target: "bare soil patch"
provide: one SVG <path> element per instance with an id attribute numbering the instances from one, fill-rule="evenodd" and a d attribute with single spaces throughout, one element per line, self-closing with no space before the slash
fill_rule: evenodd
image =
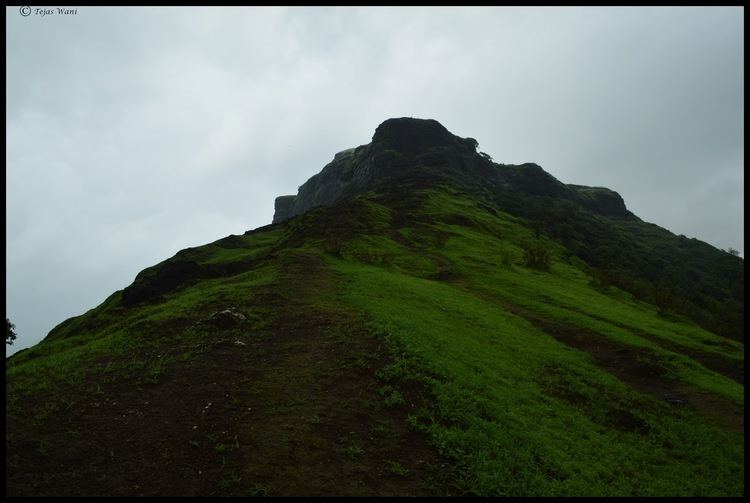
<path id="1" fill-rule="evenodd" d="M 664 348 L 674 352 L 684 354 L 697 361 L 707 368 L 732 379 L 740 384 L 744 385 L 744 361 L 740 361 L 717 353 L 705 351 L 669 341 L 651 334 L 631 325 L 613 322 L 612 320 L 601 318 L 587 313 L 586 315 L 621 327 L 655 343 Z M 710 341 L 705 344 L 716 346 L 723 346 L 722 342 L 716 341 Z"/>
<path id="2" fill-rule="evenodd" d="M 410 383 L 401 390 L 407 402 L 395 408 L 384 405 L 376 372 L 390 362 L 386 347 L 351 314 L 310 304 L 311 292 L 334 291 L 336 279 L 315 257 L 301 255 L 286 260 L 287 272 L 279 282 L 254 298 L 258 304 L 276 311 L 271 326 L 259 331 L 216 328 L 216 334 L 198 348 L 181 343 L 179 336 L 189 320 L 163 325 L 155 336 L 165 337 L 164 355 L 195 351 L 194 357 L 167 365 L 155 383 L 130 374 L 104 383 L 100 370 L 94 368 L 84 384 L 16 402 L 7 412 L 6 494 L 10 496 L 118 496 L 407 495 L 416 496 L 447 494 L 447 484 L 437 474 L 445 463 L 424 434 L 407 428 L 406 416 L 430 398 L 428 390 Z M 45 420 L 31 421 L 38 409 L 56 403 L 59 411 Z M 294 281 L 306 277 L 305 285 Z"/>
<path id="3" fill-rule="evenodd" d="M 547 318 L 520 306 L 505 301 L 503 305 L 511 312 L 526 319 L 539 329 L 565 344 L 588 353 L 599 366 L 619 379 L 640 392 L 651 395 L 674 407 L 691 407 L 721 426 L 732 431 L 744 431 L 744 412 L 741 406 L 719 396 L 698 389 L 688 384 L 668 376 L 668 369 L 662 366 L 657 355 L 647 349 L 622 344 L 590 330 Z M 613 417 L 614 421 L 626 424 L 631 420 L 623 415 Z"/>

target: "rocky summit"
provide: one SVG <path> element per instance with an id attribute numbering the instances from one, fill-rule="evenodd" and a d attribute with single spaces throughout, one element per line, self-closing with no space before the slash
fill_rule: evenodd
<path id="1" fill-rule="evenodd" d="M 303 213 L 313 207 L 332 204 L 344 198 L 356 196 L 385 183 L 395 184 L 408 179 L 420 179 L 424 187 L 442 180 L 460 186 L 482 186 L 489 190 L 511 190 L 527 194 L 552 196 L 571 201 L 611 217 L 632 218 L 619 194 L 609 189 L 562 184 L 536 164 L 508 165 L 493 163 L 488 155 L 477 152 L 478 142 L 474 139 L 455 136 L 437 121 L 411 118 L 388 119 L 376 128 L 371 143 L 337 153 L 332 161 L 300 187 L 297 195 L 279 196 L 275 202 L 274 224 Z"/>
<path id="2" fill-rule="evenodd" d="M 274 223 L 182 251 L 146 269 L 96 307 L 60 323 L 38 344 L 6 359 L 6 496 L 740 496 L 744 494 L 744 259 L 644 221 L 629 211 L 613 189 L 564 184 L 536 164 L 501 165 L 479 150 L 477 140 L 458 137 L 434 120 L 395 118 L 378 125 L 370 143 L 340 152 L 293 195 L 276 198 Z"/>

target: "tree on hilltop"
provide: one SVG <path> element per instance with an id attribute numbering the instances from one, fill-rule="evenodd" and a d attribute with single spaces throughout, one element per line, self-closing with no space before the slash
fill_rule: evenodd
<path id="1" fill-rule="evenodd" d="M 16 334 L 14 330 L 15 329 L 15 325 L 11 323 L 9 319 L 7 317 L 6 320 L 6 344 L 11 345 L 13 344 L 13 342 L 16 338 Z"/>

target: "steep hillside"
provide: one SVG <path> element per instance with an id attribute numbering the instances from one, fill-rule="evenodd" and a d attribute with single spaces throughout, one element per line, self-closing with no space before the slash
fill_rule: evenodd
<path id="1" fill-rule="evenodd" d="M 740 340 L 744 338 L 744 260 L 697 240 L 675 235 L 667 230 L 641 220 L 627 209 L 620 195 L 607 188 L 563 184 L 536 164 L 508 165 L 495 163 L 486 153 L 476 151 L 478 144 L 475 139 L 456 137 L 435 120 L 401 118 L 387 120 L 376 129 L 371 143 L 338 153 L 330 163 L 301 186 L 297 195 L 277 197 L 274 222 L 280 222 L 320 205 L 325 205 L 373 190 L 398 196 L 411 190 L 429 188 L 441 183 L 463 192 L 493 208 L 524 218 L 537 234 L 543 233 L 562 244 L 568 253 L 585 261 L 600 282 L 614 285 L 635 295 L 640 299 L 658 305 L 662 311 L 675 312 L 688 317 L 705 328 L 724 336 Z"/>
<path id="2" fill-rule="evenodd" d="M 276 223 L 182 252 L 140 273 L 132 284 L 85 314 L 59 324 L 42 343 L 7 359 L 6 495 L 740 495 L 744 493 L 744 347 L 741 341 L 715 334 L 678 313 L 678 284 L 636 269 L 662 256 L 686 257 L 673 271 L 696 268 L 690 284 L 714 286 L 701 294 L 741 317 L 742 297 L 719 279 L 723 273 L 742 284 L 742 261 L 702 243 L 689 243 L 632 215 L 617 194 L 607 189 L 564 185 L 535 165 L 500 166 L 477 152 L 474 140 L 456 138 L 435 122 L 401 119 L 381 124 L 372 143 L 341 154 L 294 195 L 277 202 Z M 641 299 L 614 284 L 624 278 L 645 289 Z M 590 246 L 602 242 L 615 249 L 613 258 Z M 658 292 L 657 306 L 642 297 Z"/>

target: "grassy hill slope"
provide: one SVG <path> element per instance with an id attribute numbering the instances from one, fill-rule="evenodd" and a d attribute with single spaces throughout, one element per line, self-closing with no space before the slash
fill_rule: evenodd
<path id="1" fill-rule="evenodd" d="M 660 315 L 656 307 L 591 277 L 589 267 L 561 244 L 527 226 L 529 222 L 446 186 L 395 195 L 374 191 L 332 206 L 315 208 L 291 220 L 187 250 L 139 274 L 135 283 L 85 314 L 62 323 L 41 343 L 7 360 L 6 467 L 7 495 L 420 495 L 439 494 L 524 495 L 740 495 L 744 493 L 744 345 L 715 334 L 678 315 Z M 528 267 L 535 249 L 550 256 L 549 266 Z"/>

